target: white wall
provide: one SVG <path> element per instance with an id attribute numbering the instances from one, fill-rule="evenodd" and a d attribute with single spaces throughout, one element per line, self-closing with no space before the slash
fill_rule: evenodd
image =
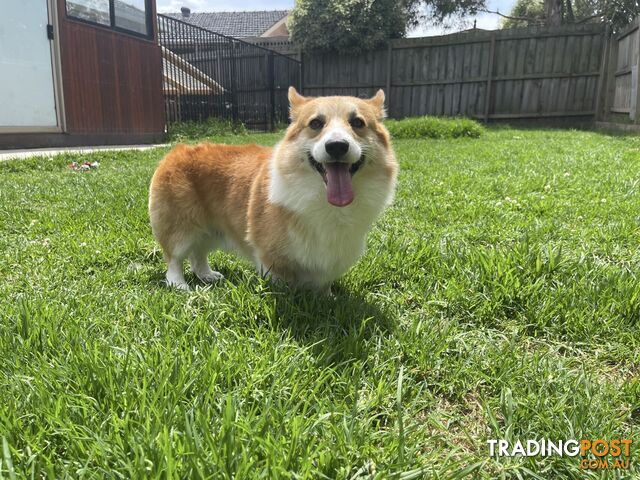
<path id="1" fill-rule="evenodd" d="M 25 132 L 31 128 L 55 127 L 57 123 L 54 90 L 51 45 L 47 35 L 48 13 L 47 0 L 2 0 L 0 16 L 0 130 L 4 127 L 24 127 Z"/>

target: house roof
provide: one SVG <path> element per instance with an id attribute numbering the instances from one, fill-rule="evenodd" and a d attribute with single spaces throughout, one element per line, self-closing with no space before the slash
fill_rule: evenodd
<path id="1" fill-rule="evenodd" d="M 289 10 L 276 10 L 273 11 L 220 12 L 202 13 L 191 13 L 189 17 L 185 17 L 180 13 L 170 13 L 166 15 L 174 18 L 211 31 L 225 35 L 238 38 L 259 37 L 277 23 L 288 15 Z"/>

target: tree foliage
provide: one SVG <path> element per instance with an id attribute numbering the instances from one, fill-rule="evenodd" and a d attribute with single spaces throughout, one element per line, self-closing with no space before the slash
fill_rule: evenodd
<path id="1" fill-rule="evenodd" d="M 535 25 L 541 25 L 545 23 L 545 15 L 544 0 L 517 0 L 517 1 L 509 15 L 510 18 L 505 18 L 502 22 L 502 28 L 514 28 L 525 27 Z"/>
<path id="2" fill-rule="evenodd" d="M 417 3 L 424 13 L 420 20 L 429 20 L 434 23 L 441 23 L 451 18 L 475 15 L 485 10 L 486 4 L 486 0 L 424 0 L 413 2 Z"/>
<path id="3" fill-rule="evenodd" d="M 293 42 L 299 45 L 306 51 L 324 51 L 357 52 L 378 47 L 389 39 L 403 37 L 416 14 L 411 4 L 403 1 L 390 0 L 299 0 L 290 17 L 288 28 Z"/>
<path id="4" fill-rule="evenodd" d="M 640 14 L 640 5 L 634 0 L 518 0 L 509 15 L 502 23 L 503 28 L 512 28 L 536 25 L 548 25 L 608 21 L 617 30 L 627 25 Z M 552 19 L 553 12 L 558 15 L 558 19 Z"/>
<path id="5" fill-rule="evenodd" d="M 629 25 L 636 17 L 640 16 L 640 3 L 636 0 L 609 0 L 607 1 L 601 1 L 602 5 L 601 9 L 604 14 L 604 17 L 618 30 L 625 26 Z"/>
<path id="6" fill-rule="evenodd" d="M 324 51 L 357 52 L 378 47 L 384 44 L 390 39 L 404 37 L 409 29 L 424 21 L 440 23 L 450 18 L 476 14 L 485 6 L 485 0 L 299 0 L 293 10 L 288 25 L 292 41 L 300 46 L 306 51 Z"/>
<path id="7" fill-rule="evenodd" d="M 450 19 L 474 15 L 487 11 L 486 0 L 298 0 L 289 20 L 289 28 L 293 42 L 310 52 L 331 51 L 356 53 L 382 46 L 390 39 L 404 37 L 409 29 L 424 21 L 439 25 Z M 607 20 L 617 29 L 624 27 L 640 14 L 640 5 L 637 0 L 518 0 L 512 11 L 504 21 L 502 27 L 509 28 L 536 25 L 556 25 Z"/>

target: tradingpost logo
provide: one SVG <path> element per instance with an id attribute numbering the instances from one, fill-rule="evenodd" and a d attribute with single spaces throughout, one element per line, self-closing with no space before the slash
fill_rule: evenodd
<path id="1" fill-rule="evenodd" d="M 607 440 L 601 439 L 563 440 L 553 441 L 549 439 L 517 441 L 513 444 L 503 439 L 490 439 L 487 441 L 489 448 L 490 457 L 550 457 L 554 456 L 567 457 L 579 457 L 579 468 L 585 470 L 604 470 L 608 469 L 619 470 L 629 470 L 630 462 L 632 439 L 617 439 Z"/>

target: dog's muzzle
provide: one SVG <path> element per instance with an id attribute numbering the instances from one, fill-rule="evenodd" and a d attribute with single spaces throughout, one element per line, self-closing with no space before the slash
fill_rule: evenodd
<path id="1" fill-rule="evenodd" d="M 363 165 L 365 161 L 364 155 L 361 156 L 358 162 L 351 164 L 344 162 L 335 161 L 323 163 L 316 161 L 310 153 L 308 159 L 313 168 L 319 172 L 326 186 L 327 200 L 331 205 L 338 207 L 343 207 L 347 206 L 353 202 L 355 195 L 352 184 L 352 177 Z"/>
<path id="2" fill-rule="evenodd" d="M 326 173 L 327 173 L 325 168 L 321 162 L 316 161 L 314 157 L 309 152 L 308 156 L 308 160 L 313 168 L 318 171 L 323 178 L 324 182 L 327 183 Z M 358 162 L 351 164 L 349 171 L 352 176 L 361 169 L 365 162 L 365 157 L 363 153 L 360 158 Z"/>

